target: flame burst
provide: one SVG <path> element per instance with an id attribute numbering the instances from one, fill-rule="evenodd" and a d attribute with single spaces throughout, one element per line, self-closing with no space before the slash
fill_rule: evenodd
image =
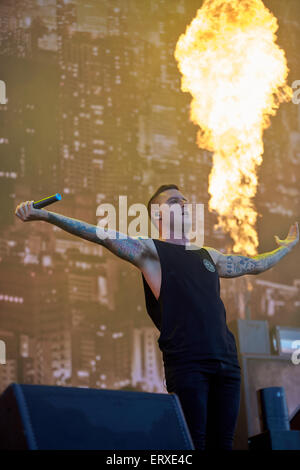
<path id="1" fill-rule="evenodd" d="M 275 114 L 281 102 L 291 100 L 292 90 L 286 83 L 288 70 L 284 51 L 275 43 L 278 26 L 277 20 L 265 6 L 261 0 L 206 0 L 176 44 L 175 57 L 182 75 L 181 90 L 192 94 L 190 113 L 190 120 L 201 128 L 197 134 L 197 146 L 213 151 L 213 166 L 209 178 L 209 209 L 218 211 L 218 223 L 215 228 L 221 227 L 230 234 L 234 242 L 233 251 L 250 255 L 257 254 L 258 238 L 255 228 L 257 213 L 251 199 L 255 196 L 257 187 L 256 169 L 262 163 L 263 145 L 263 132 L 270 124 L 270 116 Z"/>

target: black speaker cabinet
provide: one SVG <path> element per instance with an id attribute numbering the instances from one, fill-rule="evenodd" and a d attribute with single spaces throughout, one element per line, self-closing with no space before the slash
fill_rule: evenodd
<path id="1" fill-rule="evenodd" d="M 300 431 L 282 430 L 269 430 L 264 432 L 257 435 L 253 436 L 249 438 L 249 450 L 300 450 Z"/>
<path id="2" fill-rule="evenodd" d="M 153 393 L 117 390 L 105 390 L 52 386 L 34 385 L 26 385 L 13 383 L 0 395 L 0 449 L 72 449 L 133 450 L 144 449 L 195 450 L 185 419 L 178 396 L 174 394 Z"/>
<path id="3" fill-rule="evenodd" d="M 300 432 L 300 403 L 299 405 L 293 412 L 291 416 L 290 414 L 290 429 L 293 430 L 299 430 Z"/>
<path id="4" fill-rule="evenodd" d="M 239 356 L 242 377 L 241 386 L 241 392 L 240 409 L 237 424 L 234 442 L 234 449 L 248 449 L 248 441 L 249 437 L 260 434 L 262 432 L 260 420 L 259 405 L 257 397 L 257 390 L 268 387 L 284 387 L 289 416 L 291 416 L 295 409 L 299 406 L 300 400 L 300 365 L 293 364 L 290 358 L 281 356 L 272 356 L 245 354 Z"/>
<path id="5" fill-rule="evenodd" d="M 275 431 L 290 430 L 289 414 L 288 411 L 284 387 L 266 387 L 257 391 L 257 395 L 258 409 L 260 421 L 260 428 L 262 432 L 270 430 Z"/>

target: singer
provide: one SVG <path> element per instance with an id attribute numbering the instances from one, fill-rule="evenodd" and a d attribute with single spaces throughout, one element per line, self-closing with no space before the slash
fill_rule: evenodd
<path id="1" fill-rule="evenodd" d="M 231 278 L 244 275 L 258 275 L 278 263 L 299 242 L 299 229 L 297 221 L 291 226 L 287 238 L 282 240 L 275 236 L 278 247 L 270 252 L 251 257 L 229 254 L 225 255 L 216 249 L 204 246 L 195 250 L 186 250 L 184 246 L 188 244 L 185 204 L 187 200 L 175 184 L 167 184 L 159 187 L 148 202 L 148 212 L 150 219 L 159 230 L 159 239 L 126 237 L 118 239 L 118 232 L 114 232 L 114 236 L 99 238 L 96 233 L 101 228 L 90 224 L 42 209 L 35 209 L 31 200 L 17 206 L 15 213 L 22 221 L 42 220 L 55 225 L 72 234 L 104 246 L 118 257 L 131 263 L 141 272 L 144 289 L 147 311 L 160 332 L 158 341 L 163 357 L 167 391 L 178 395 L 196 449 L 217 449 L 232 450 L 233 441 L 239 409 L 241 376 L 234 336 L 227 327 L 225 308 L 220 296 L 220 277 Z M 151 205 L 154 204 L 181 205 L 180 216 L 171 210 L 167 229 L 170 236 L 166 239 L 162 239 L 163 227 L 166 222 L 160 209 L 158 219 L 151 218 Z M 174 237 L 174 227 L 178 226 L 176 217 L 180 217 L 179 221 L 184 229 L 181 239 Z"/>

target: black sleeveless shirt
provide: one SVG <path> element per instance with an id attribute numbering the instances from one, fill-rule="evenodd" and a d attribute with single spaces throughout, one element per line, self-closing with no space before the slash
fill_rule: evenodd
<path id="1" fill-rule="evenodd" d="M 156 299 L 143 274 L 142 275 L 147 311 L 153 322 L 160 332 L 158 344 L 163 356 L 164 366 L 176 369 L 198 361 L 214 359 L 229 363 L 240 368 L 238 360 L 235 338 L 226 323 L 226 313 L 224 305 L 220 297 L 220 283 L 217 268 L 207 250 L 202 248 L 196 250 L 186 249 L 184 245 L 179 245 L 169 242 L 153 239 L 159 256 L 162 274 L 161 288 L 158 300 Z"/>

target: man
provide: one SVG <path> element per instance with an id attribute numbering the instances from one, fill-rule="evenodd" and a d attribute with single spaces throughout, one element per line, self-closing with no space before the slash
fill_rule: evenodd
<path id="1" fill-rule="evenodd" d="M 161 185 L 148 202 L 148 213 L 150 217 L 152 204 L 160 204 L 156 219 L 151 217 L 152 221 L 159 230 L 159 239 L 126 237 L 126 239 L 118 238 L 119 232 L 109 230 L 104 238 L 104 229 L 90 224 L 42 209 L 34 209 L 30 200 L 17 206 L 15 213 L 22 221 L 42 220 L 55 225 L 72 234 L 104 246 L 119 257 L 133 264 L 141 272 L 145 294 L 147 311 L 160 332 L 158 343 L 163 355 L 167 389 L 169 393 L 175 392 L 179 397 L 196 449 L 232 449 L 232 445 L 239 408 L 241 376 L 234 337 L 227 327 L 225 307 L 220 297 L 220 286 L 219 277 L 235 277 L 248 274 L 258 274 L 272 267 L 295 246 L 299 239 L 298 223 L 293 224 L 286 239 L 282 240 L 276 237 L 278 248 L 271 252 L 251 257 L 236 255 L 226 255 L 213 248 L 205 247 L 189 250 L 185 249 L 188 243 L 187 234 L 190 223 L 184 204 L 188 201 L 175 184 Z M 182 210 L 172 212 L 168 222 L 163 216 L 163 203 L 171 208 L 178 204 Z M 179 223 L 183 226 L 183 231 L 180 240 L 175 230 Z M 161 238 L 167 223 L 168 237 Z"/>

